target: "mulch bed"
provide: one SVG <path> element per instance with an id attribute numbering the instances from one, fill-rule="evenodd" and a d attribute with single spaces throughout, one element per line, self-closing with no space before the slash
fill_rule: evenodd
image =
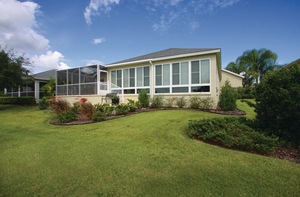
<path id="1" fill-rule="evenodd" d="M 267 156 L 276 158 L 286 160 L 291 162 L 300 163 L 300 151 L 292 148 L 279 147 L 277 150 L 271 153 L 267 154 Z"/>

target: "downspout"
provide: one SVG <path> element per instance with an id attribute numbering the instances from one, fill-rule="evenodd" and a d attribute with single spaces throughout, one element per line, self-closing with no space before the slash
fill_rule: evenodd
<path id="1" fill-rule="evenodd" d="M 150 76 L 151 74 L 150 81 L 150 97 L 153 98 L 154 94 L 154 66 L 152 60 L 149 60 L 150 66 L 151 64 L 150 69 L 151 67 L 150 72 Z"/>

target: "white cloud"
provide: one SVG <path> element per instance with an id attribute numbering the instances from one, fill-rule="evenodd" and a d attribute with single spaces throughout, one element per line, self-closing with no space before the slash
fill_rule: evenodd
<path id="1" fill-rule="evenodd" d="M 35 66 L 35 70 L 56 69 L 65 69 L 70 68 L 67 64 L 62 61 L 64 57 L 60 52 L 56 51 L 52 52 L 53 51 L 47 51 L 46 54 L 38 55 L 33 56 L 30 60 L 31 60 L 33 66 Z"/>
<path id="2" fill-rule="evenodd" d="M 119 0 L 91 0 L 89 4 L 90 5 L 86 7 L 84 13 L 84 17 L 86 21 L 87 24 L 90 25 L 92 24 L 91 16 L 99 15 L 100 12 L 107 12 L 111 10 L 111 6 L 114 4 L 119 4 Z"/>
<path id="3" fill-rule="evenodd" d="M 92 65 L 98 65 L 96 64 L 100 65 L 104 65 L 105 64 L 101 61 L 97 60 L 82 60 L 86 63 L 84 64 L 85 66 Z"/>
<path id="4" fill-rule="evenodd" d="M 184 25 L 188 26 L 191 30 L 195 30 L 200 26 L 197 20 L 201 15 L 231 6 L 239 2 L 241 0 L 196 0 L 198 1 L 192 0 L 184 0 L 186 1 L 178 0 L 150 0 L 152 1 L 143 2 L 146 10 L 153 14 L 153 18 L 157 21 L 153 23 L 152 28 L 155 31 L 162 32 L 166 32 L 172 25 L 176 24 L 180 24 L 180 26 Z"/>
<path id="5" fill-rule="evenodd" d="M 93 40 L 93 44 L 98 45 L 96 44 L 100 44 L 106 41 L 105 38 L 96 38 Z"/>
<path id="6" fill-rule="evenodd" d="M 1 15 L 0 20 L 0 45 L 15 49 L 15 50 L 23 52 L 28 51 L 41 51 L 47 49 L 49 46 L 49 41 L 43 35 L 39 34 L 36 30 L 38 25 L 36 20 L 35 16 L 39 11 L 39 5 L 33 2 L 22 2 L 15 0 L 0 0 L 0 11 Z"/>

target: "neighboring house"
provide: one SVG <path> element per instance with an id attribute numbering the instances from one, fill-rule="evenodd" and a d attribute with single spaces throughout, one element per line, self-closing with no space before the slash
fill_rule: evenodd
<path id="1" fill-rule="evenodd" d="M 244 78 L 243 76 L 227 70 L 223 69 L 222 70 L 222 74 L 221 87 L 224 86 L 225 82 L 228 80 L 230 82 L 231 86 L 235 88 L 238 87 L 243 87 L 243 78 Z"/>
<path id="2" fill-rule="evenodd" d="M 9 96 L 17 97 L 26 96 L 30 96 L 35 97 L 37 104 L 42 97 L 43 97 L 43 93 L 40 90 L 40 88 L 46 84 L 50 79 L 51 78 L 56 78 L 56 70 L 54 69 L 52 70 L 51 70 L 35 74 L 31 75 L 30 79 L 29 80 L 28 79 L 26 84 L 17 88 L 9 88 L 5 89 L 4 93 Z"/>

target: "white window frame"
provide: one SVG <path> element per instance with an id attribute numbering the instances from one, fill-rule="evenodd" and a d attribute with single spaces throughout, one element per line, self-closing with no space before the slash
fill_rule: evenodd
<path id="1" fill-rule="evenodd" d="M 212 76 L 211 69 L 212 71 L 211 64 L 211 58 L 198 58 L 196 59 L 192 59 L 184 61 L 174 61 L 165 63 L 157 64 L 154 65 L 154 93 L 155 95 L 166 94 L 178 95 L 187 94 L 211 94 L 211 81 L 212 79 L 211 74 Z M 173 68 L 172 64 L 177 63 L 179 63 L 179 69 L 181 74 L 181 63 L 186 63 L 184 62 L 188 62 L 188 70 L 189 68 L 188 77 L 188 84 L 185 84 L 173 85 Z M 166 86 L 162 85 L 156 85 L 156 66 L 160 65 L 164 65 L 165 64 L 169 64 L 170 66 L 170 85 Z M 209 72 L 210 78 L 209 83 L 205 83 L 201 84 L 201 61 L 203 60 L 209 60 Z M 199 83 L 197 84 L 192 84 L 192 67 L 191 62 L 194 61 L 199 61 Z M 192 87 L 198 87 L 200 86 L 208 86 L 210 87 L 210 91 L 208 92 L 192 92 Z M 173 93 L 172 88 L 176 87 L 188 87 L 188 92 Z M 157 88 L 170 88 L 170 92 L 168 93 L 155 93 L 155 89 Z M 179 75 L 179 78 L 181 84 L 181 75 Z M 163 70 L 162 72 L 162 83 L 163 81 Z"/>

